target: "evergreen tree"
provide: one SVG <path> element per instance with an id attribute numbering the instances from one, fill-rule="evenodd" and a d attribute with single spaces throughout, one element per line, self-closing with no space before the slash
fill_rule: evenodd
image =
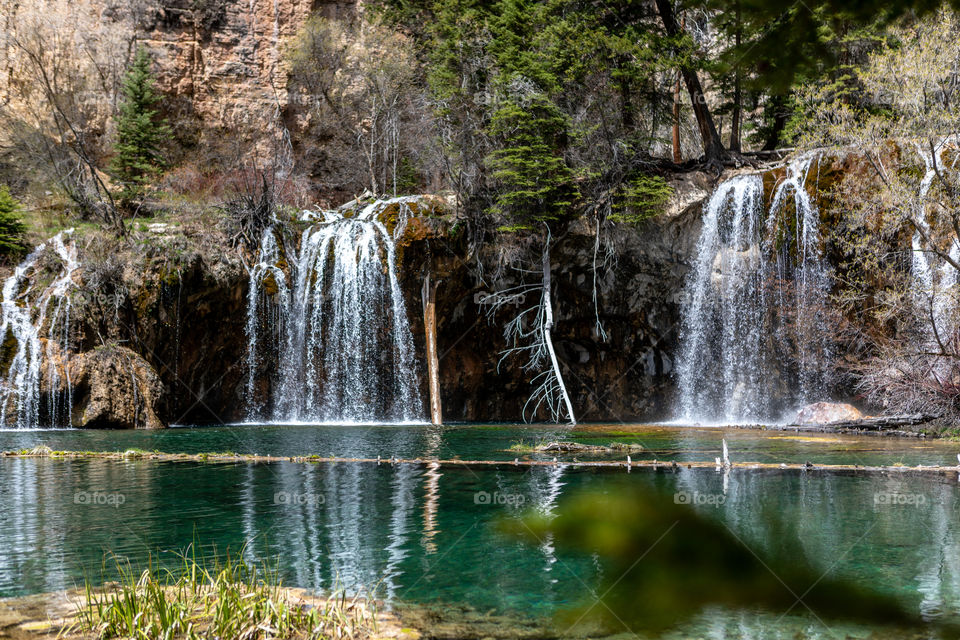
<path id="1" fill-rule="evenodd" d="M 573 181 L 573 174 L 562 156 L 562 139 L 565 134 L 565 120 L 556 107 L 541 96 L 531 96 L 526 106 L 508 100 L 493 113 L 489 132 L 501 138 L 499 148 L 490 154 L 487 160 L 498 183 L 494 210 L 509 217 L 512 223 L 506 226 L 511 229 L 530 228 L 532 222 L 544 222 L 560 218 L 567 214 L 577 194 Z"/>
<path id="2" fill-rule="evenodd" d="M 165 165 L 161 150 L 164 139 L 171 133 L 164 119 L 158 117 L 156 108 L 161 99 L 154 89 L 155 79 L 151 70 L 151 57 L 142 46 L 137 52 L 133 62 L 122 83 L 122 99 L 117 120 L 117 140 L 114 148 L 116 153 L 110 166 L 124 188 L 122 198 L 132 198 L 140 195 L 144 185 Z"/>
<path id="3" fill-rule="evenodd" d="M 0 254 L 5 256 L 22 254 L 26 248 L 24 240 L 24 235 L 26 228 L 20 216 L 20 205 L 12 196 L 6 186 L 0 186 Z"/>

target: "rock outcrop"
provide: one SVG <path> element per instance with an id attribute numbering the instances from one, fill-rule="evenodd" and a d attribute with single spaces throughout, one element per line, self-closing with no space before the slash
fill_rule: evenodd
<path id="1" fill-rule="evenodd" d="M 72 383 L 73 411 L 73 426 L 83 428 L 122 428 L 155 429 L 167 426 L 160 415 L 165 394 L 164 384 L 152 366 L 141 356 L 128 348 L 117 346 L 105 346 L 80 354 L 72 359 L 69 366 Z"/>
<path id="2" fill-rule="evenodd" d="M 72 315 L 75 323 L 69 359 L 56 355 L 60 381 L 71 380 L 74 427 L 155 428 L 174 423 L 225 423 L 244 419 L 247 372 L 246 317 L 250 256 L 231 244 L 228 232 L 202 219 L 134 228 L 123 241 L 103 235 L 75 241 L 80 250 Z M 561 231 L 551 253 L 555 323 L 554 344 L 579 420 L 652 420 L 670 417 L 675 386 L 672 371 L 681 296 L 687 264 L 699 231 L 701 202 L 709 193 L 709 183 L 688 175 L 669 213 L 637 226 L 582 219 L 572 221 Z M 424 331 L 421 300 L 423 277 L 429 272 L 437 287 L 438 344 L 444 417 L 448 421 L 515 421 L 548 417 L 524 412 L 536 373 L 524 369 L 522 358 L 504 358 L 504 325 L 518 309 L 510 307 L 491 315 L 484 296 L 530 276 L 507 266 L 499 276 L 478 267 L 496 265 L 503 252 L 534 250 L 528 257 L 537 258 L 536 248 L 510 233 L 483 242 L 476 253 L 455 213 L 434 206 L 408 221 L 397 247 L 397 268 L 420 363 L 424 358 Z M 428 397 L 424 379 L 421 396 Z"/>
<path id="3" fill-rule="evenodd" d="M 665 215 L 637 226 L 610 223 L 598 229 L 594 220 L 584 218 L 571 223 L 552 251 L 555 349 L 579 420 L 657 420 L 671 417 L 675 385 L 672 375 L 683 284 L 699 232 L 702 203 L 713 186 L 701 173 L 679 177 L 679 185 Z M 471 256 L 465 238 L 436 229 L 404 247 L 401 274 L 411 316 L 411 323 L 422 352 L 423 324 L 420 314 L 420 286 L 428 269 L 437 285 L 438 346 L 444 418 L 448 420 L 522 421 L 524 407 L 534 387 L 519 355 L 500 361 L 507 346 L 503 335 L 504 325 L 519 308 L 512 306 L 491 317 L 484 298 L 495 290 L 518 283 L 519 273 L 508 271 L 496 285 L 489 266 L 516 240 L 508 235 L 484 243 L 479 256 Z M 477 261 L 487 264 L 487 272 L 480 269 Z"/>

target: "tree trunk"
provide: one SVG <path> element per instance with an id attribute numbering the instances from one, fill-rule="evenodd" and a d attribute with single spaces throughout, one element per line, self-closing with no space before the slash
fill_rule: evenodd
<path id="1" fill-rule="evenodd" d="M 429 384 L 431 419 L 433 425 L 442 425 L 442 411 L 439 380 L 439 364 L 437 352 L 436 321 L 435 303 L 436 295 L 436 285 L 431 283 L 429 273 L 424 281 L 422 292 L 424 317 L 426 354 Z"/>
<path id="2" fill-rule="evenodd" d="M 727 152 L 723 145 L 711 114 L 706 102 L 705 96 L 696 71 L 685 63 L 679 68 L 688 90 L 700 133 L 704 150 L 705 159 L 708 164 L 718 169 L 727 156 Z M 682 32 L 673 11 L 673 6 L 670 0 L 655 0 L 656 5 L 667 34 L 672 38 L 679 38 Z"/>
<path id="3" fill-rule="evenodd" d="M 635 108 L 631 98 L 632 88 L 629 80 L 624 73 L 618 84 L 618 89 L 621 95 L 622 102 L 621 121 L 624 128 L 628 130 L 632 129 L 635 125 Z"/>
<path id="4" fill-rule="evenodd" d="M 680 93 L 681 75 L 678 71 L 677 74 L 674 88 L 673 105 L 673 120 L 672 135 L 673 161 L 678 164 L 682 161 L 682 157 L 680 145 Z"/>
<path id="5" fill-rule="evenodd" d="M 552 341 L 553 316 L 551 294 L 551 275 L 550 244 L 549 234 L 542 257 L 543 279 L 543 293 L 544 315 L 543 332 L 546 345 L 557 384 L 566 408 L 570 425 L 576 425 L 576 420 L 570 398 L 564 383 Z"/>
<path id="6" fill-rule="evenodd" d="M 737 153 L 741 153 L 741 128 L 742 106 L 741 69 L 739 62 L 735 66 L 733 108 L 731 116 L 731 123 L 730 150 Z M 736 8 L 736 16 L 735 49 L 739 52 L 742 38 L 741 31 L 741 20 L 740 5 L 737 1 Z"/>
<path id="7" fill-rule="evenodd" d="M 786 125 L 788 117 L 788 112 L 786 106 L 786 98 L 782 95 L 776 95 L 771 97 L 774 113 L 774 120 L 762 150 L 765 151 L 772 151 L 778 148 L 780 144 L 780 137 Z"/>

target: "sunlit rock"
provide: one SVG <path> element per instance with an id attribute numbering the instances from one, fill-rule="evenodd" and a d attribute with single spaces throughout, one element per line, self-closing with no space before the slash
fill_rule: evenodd
<path id="1" fill-rule="evenodd" d="M 843 403 L 817 402 L 804 407 L 796 414 L 795 424 L 826 424 L 864 419 L 864 415 L 856 408 L 849 404 Z"/>

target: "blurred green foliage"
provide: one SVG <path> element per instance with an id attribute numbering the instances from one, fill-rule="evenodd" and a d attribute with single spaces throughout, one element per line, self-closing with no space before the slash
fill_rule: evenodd
<path id="1" fill-rule="evenodd" d="M 823 620 L 839 620 L 916 628 L 926 624 L 894 599 L 855 582 L 830 575 L 830 571 L 815 567 L 804 557 L 802 545 L 780 529 L 772 515 L 770 525 L 777 538 L 776 551 L 753 548 L 721 522 L 702 516 L 693 508 L 663 494 L 638 488 L 613 494 L 581 493 L 561 502 L 553 519 L 535 511 L 521 520 L 503 521 L 503 530 L 539 545 L 549 536 L 557 547 L 597 555 L 602 563 L 604 580 L 597 592 L 600 601 L 587 601 L 583 608 L 563 614 L 567 625 L 581 619 L 598 621 L 612 632 L 630 631 L 659 634 L 713 606 L 735 609 L 764 609 L 776 614 L 811 614 Z"/>

